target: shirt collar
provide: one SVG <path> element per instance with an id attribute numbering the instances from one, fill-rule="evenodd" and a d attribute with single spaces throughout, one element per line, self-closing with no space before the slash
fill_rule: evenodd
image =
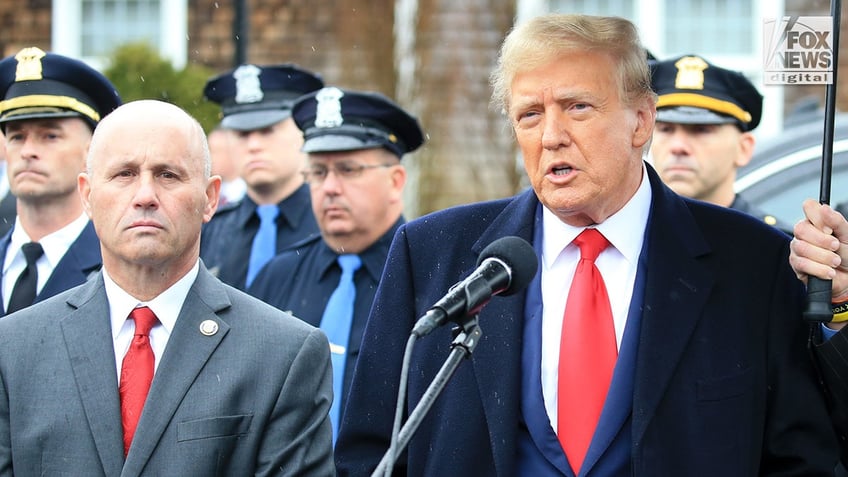
<path id="1" fill-rule="evenodd" d="M 629 263 L 636 263 L 642 248 L 645 230 L 647 225 L 652 197 L 652 192 L 646 169 L 643 164 L 643 171 L 641 183 L 636 192 L 621 209 L 608 218 L 602 223 L 594 226 L 599 230 L 615 249 L 619 251 Z M 563 222 L 547 208 L 543 206 L 543 256 L 546 266 L 551 267 L 556 259 L 562 252 L 585 228 L 572 226 Z"/>
<path id="2" fill-rule="evenodd" d="M 62 228 L 43 237 L 38 242 L 41 244 L 44 251 L 44 256 L 51 269 L 56 267 L 59 262 L 64 256 L 71 245 L 77 239 L 89 222 L 88 216 L 84 213 L 75 220 Z M 21 224 L 20 217 L 16 217 L 14 226 L 10 240 L 9 250 L 18 250 L 20 252 L 22 245 L 32 241 Z M 7 254 L 3 270 L 5 274 L 16 255 L 12 255 L 11 257 Z"/>
<path id="3" fill-rule="evenodd" d="M 362 261 L 362 269 L 365 269 L 374 281 L 378 281 L 381 277 L 391 243 L 397 230 L 406 220 L 401 216 L 378 240 L 358 255 Z M 320 261 L 321 271 L 319 275 L 319 279 L 324 277 L 329 270 L 333 267 L 339 255 L 333 250 L 322 240 L 323 247 L 320 253 Z"/>
<path id="4" fill-rule="evenodd" d="M 312 213 L 310 204 L 311 202 L 311 196 L 308 184 L 303 184 L 288 197 L 279 203 L 278 205 L 282 219 L 293 228 L 297 228 L 306 213 Z M 239 205 L 238 215 L 238 221 L 241 227 L 245 227 L 249 221 L 255 217 L 257 205 L 247 194 L 242 199 Z"/>
<path id="5" fill-rule="evenodd" d="M 116 284 L 104 267 L 102 271 L 107 297 L 109 304 L 113 338 L 114 340 L 132 310 L 138 306 L 148 306 L 154 313 L 170 335 L 174 327 L 189 290 L 194 283 L 199 272 L 199 260 L 189 271 L 173 285 L 148 302 L 143 302 L 132 296 Z"/>

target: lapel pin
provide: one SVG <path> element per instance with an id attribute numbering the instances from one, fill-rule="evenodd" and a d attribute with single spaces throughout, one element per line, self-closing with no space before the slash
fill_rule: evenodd
<path id="1" fill-rule="evenodd" d="M 211 336 L 216 334 L 218 330 L 218 325 L 215 321 L 211 320 L 204 320 L 199 327 L 201 333 L 206 336 Z"/>

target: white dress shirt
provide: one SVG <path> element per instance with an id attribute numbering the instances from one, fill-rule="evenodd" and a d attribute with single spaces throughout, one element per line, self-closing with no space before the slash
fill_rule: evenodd
<path id="1" fill-rule="evenodd" d="M 580 256 L 580 250 L 572 242 L 585 228 L 567 225 L 547 209 L 543 207 L 543 240 L 541 286 L 543 308 L 542 325 L 541 383 L 546 410 L 553 428 L 557 431 L 557 390 L 560 344 L 563 316 L 570 287 Z M 633 197 L 617 212 L 602 223 L 595 226 L 611 244 L 594 261 L 603 278 L 609 295 L 616 335 L 616 344 L 620 347 L 629 309 L 650 208 L 652 194 L 647 173 L 644 167 L 642 181 Z"/>
<path id="2" fill-rule="evenodd" d="M 45 253 L 36 262 L 38 276 L 36 292 L 40 293 L 44 285 L 58 264 L 89 222 L 88 216 L 84 213 L 65 227 L 43 237 L 39 242 Z M 11 294 L 18 277 L 26 267 L 26 260 L 21 249 L 23 245 L 32 241 L 21 225 L 20 218 L 16 217 L 9 245 L 4 258 L 3 269 L 2 290 L 4 309 L 8 309 Z"/>
<path id="3" fill-rule="evenodd" d="M 128 319 L 130 312 L 135 308 L 141 306 L 148 306 L 160 321 L 151 330 L 149 335 L 150 343 L 154 353 L 154 373 L 158 366 L 185 299 L 199 272 L 199 260 L 191 270 L 173 285 L 149 302 L 143 302 L 133 297 L 117 285 L 109 275 L 104 266 L 103 273 L 106 293 L 109 305 L 117 375 L 119 382 L 123 358 L 128 350 L 135 331 L 135 321 Z"/>

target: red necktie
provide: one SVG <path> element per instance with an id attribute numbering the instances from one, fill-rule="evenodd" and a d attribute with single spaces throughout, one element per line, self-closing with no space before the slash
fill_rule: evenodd
<path id="1" fill-rule="evenodd" d="M 130 314 L 130 318 L 135 321 L 135 332 L 129 348 L 123 360 L 119 387 L 125 456 L 128 452 L 154 375 L 154 354 L 149 339 L 149 332 L 158 320 L 154 313 L 147 307 L 137 307 Z"/>
<path id="2" fill-rule="evenodd" d="M 605 237 L 595 229 L 586 229 L 573 241 L 582 251 L 568 296 L 563 320 L 559 362 L 558 387 L 558 437 L 575 474 L 579 472 L 598 422 L 610 384 L 617 356 L 615 332 L 608 294 L 601 275 L 594 262 L 597 257 L 609 244 Z"/>

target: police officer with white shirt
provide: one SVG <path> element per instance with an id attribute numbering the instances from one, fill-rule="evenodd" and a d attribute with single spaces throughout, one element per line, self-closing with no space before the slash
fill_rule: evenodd
<path id="1" fill-rule="evenodd" d="M 100 246 L 93 226 L 84 212 L 77 190 L 77 176 L 85 170 L 87 152 L 93 130 L 101 119 L 121 104 L 120 96 L 113 85 L 103 75 L 81 61 L 29 46 L 0 62 L 0 125 L 6 137 L 7 171 L 11 193 L 17 198 L 17 217 L 11 232 L 0 241 L 0 256 L 2 260 L 2 299 L 0 315 L 10 313 L 82 283 L 101 266 Z"/>

